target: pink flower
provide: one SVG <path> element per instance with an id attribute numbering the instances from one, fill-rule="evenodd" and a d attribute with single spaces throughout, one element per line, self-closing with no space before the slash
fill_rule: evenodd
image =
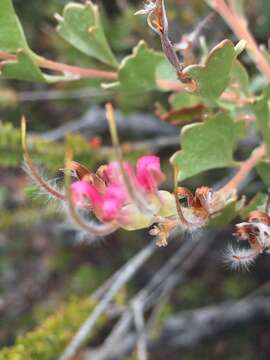
<path id="1" fill-rule="evenodd" d="M 143 188 L 147 191 L 154 192 L 156 192 L 159 185 L 165 180 L 165 176 L 163 172 L 161 171 L 160 166 L 160 161 L 159 157 L 155 156 L 144 156 L 139 159 L 138 159 L 136 167 L 136 173 L 138 182 L 142 188 Z"/>
<path id="2" fill-rule="evenodd" d="M 106 166 L 102 166 L 99 172 L 100 175 L 108 185 L 111 184 L 123 185 L 124 183 L 123 177 L 121 171 L 119 163 L 116 161 L 112 161 Z M 131 164 L 127 161 L 125 161 L 123 165 L 124 165 L 124 169 L 126 173 L 129 177 L 131 179 L 134 181 L 135 177 L 135 174 Z"/>
<path id="3" fill-rule="evenodd" d="M 71 190 L 74 203 L 79 207 L 83 208 L 87 208 L 94 211 L 98 216 L 100 218 L 105 221 L 110 221 L 116 218 L 118 214 L 126 199 L 126 194 L 125 190 L 122 186 L 116 185 L 111 185 L 107 187 L 104 194 L 100 194 L 96 188 L 89 182 L 83 181 L 77 181 L 71 185 Z"/>
<path id="4" fill-rule="evenodd" d="M 104 221 L 110 221 L 117 218 L 119 212 L 126 200 L 126 193 L 125 188 L 119 185 L 110 185 L 107 189 L 103 198 L 102 203 L 102 217 Z"/>
<path id="5" fill-rule="evenodd" d="M 100 208 L 101 202 L 101 197 L 97 190 L 96 189 L 90 182 L 84 181 L 75 181 L 71 186 L 72 197 L 74 202 L 77 206 L 82 208 L 89 207 L 95 209 L 96 209 Z"/>
<path id="6" fill-rule="evenodd" d="M 71 185 L 71 189 L 73 200 L 76 206 L 88 209 L 94 212 L 101 221 L 124 220 L 120 218 L 125 215 L 125 211 L 121 211 L 124 206 L 131 203 L 121 169 L 118 162 L 114 161 L 106 165 L 101 166 L 95 174 L 88 173 L 82 180 L 77 181 Z M 133 168 L 129 162 L 124 162 L 124 170 L 132 187 L 142 195 L 147 197 L 147 194 L 152 194 L 157 192 L 158 185 L 163 181 L 165 177 L 160 168 L 160 159 L 155 156 L 144 156 L 137 160 L 136 171 L 136 175 Z"/>

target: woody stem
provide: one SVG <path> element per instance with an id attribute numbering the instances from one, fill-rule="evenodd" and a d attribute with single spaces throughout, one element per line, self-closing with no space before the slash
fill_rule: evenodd
<path id="1" fill-rule="evenodd" d="M 256 165 L 259 160 L 265 155 L 266 151 L 266 145 L 262 144 L 252 152 L 251 156 L 248 159 L 241 163 L 240 168 L 232 179 L 220 189 L 217 191 L 222 195 L 226 197 L 235 191 L 236 191 L 239 186 L 243 180 L 250 172 Z"/>
<path id="2" fill-rule="evenodd" d="M 270 65 L 266 58 L 260 50 L 257 43 L 255 39 L 249 30 L 245 19 L 238 16 L 232 8 L 228 6 L 225 0 L 214 0 L 213 8 L 220 14 L 238 38 L 247 41 L 247 48 L 257 67 L 263 75 L 264 74 L 270 81 Z"/>
<path id="3" fill-rule="evenodd" d="M 118 80 L 118 71 L 113 71 L 101 70 L 93 68 L 84 68 L 66 64 L 50 60 L 40 56 L 36 57 L 36 64 L 42 68 L 65 73 L 69 73 L 80 78 L 91 78 L 107 80 L 116 81 Z M 157 79 L 157 85 L 161 88 L 168 91 L 173 91 L 177 92 L 182 91 L 194 91 L 194 86 L 191 84 L 184 84 L 180 82 L 163 80 L 164 79 Z M 3 62 L 10 61 L 16 61 L 17 57 L 16 55 L 0 51 L 0 66 L 1 64 L 1 59 Z"/>

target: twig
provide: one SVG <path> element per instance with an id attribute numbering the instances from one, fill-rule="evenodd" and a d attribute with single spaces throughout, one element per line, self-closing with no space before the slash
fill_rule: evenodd
<path id="1" fill-rule="evenodd" d="M 123 268 L 121 272 L 101 301 L 97 305 L 93 312 L 91 313 L 89 317 L 82 325 L 79 330 L 74 337 L 59 360 L 67 360 L 72 358 L 76 353 L 80 347 L 90 335 L 93 330 L 96 323 L 99 318 L 104 312 L 108 307 L 110 303 L 113 298 L 117 293 L 135 274 L 138 270 L 147 260 L 150 257 L 154 254 L 157 249 L 156 245 L 152 242 L 143 249 L 130 260 Z"/>
<path id="2" fill-rule="evenodd" d="M 70 65 L 50 60 L 39 56 L 36 60 L 37 65 L 43 68 L 58 72 L 67 73 L 74 75 L 76 79 L 88 78 L 92 78 L 96 79 L 105 80 L 118 81 L 118 73 L 115 71 L 111 71 L 101 70 L 93 68 L 84 68 Z M 168 81 L 161 79 L 157 79 L 157 85 L 161 88 L 168 91 L 194 91 L 194 85 L 185 84 L 180 82 L 172 81 Z M 4 52 L 0 52 L 0 64 L 6 61 L 16 61 L 18 56 L 8 53 Z"/>
<path id="3" fill-rule="evenodd" d="M 83 68 L 75 66 L 65 64 L 50 60 L 43 57 L 38 57 L 37 62 L 37 63 L 41 68 L 45 68 L 50 70 L 57 71 L 65 73 L 69 73 L 76 76 L 80 78 L 91 78 L 109 80 L 116 81 L 118 77 L 117 72 L 111 71 L 101 70 L 93 68 Z"/>
<path id="4" fill-rule="evenodd" d="M 175 351 L 193 349 L 204 341 L 214 339 L 228 330 L 232 331 L 239 326 L 246 326 L 249 324 L 266 324 L 270 323 L 270 305 L 269 298 L 257 298 L 248 299 L 240 302 L 225 302 L 220 304 L 182 312 L 174 315 L 166 320 L 160 335 L 158 338 L 152 340 L 149 333 L 147 344 L 147 350 L 154 359 L 157 355 L 160 357 L 164 357 L 175 352 Z M 121 339 L 121 342 L 115 344 L 110 354 L 105 360 L 119 359 L 131 352 L 137 339 L 136 333 L 130 333 Z M 88 359 L 93 359 L 90 351 Z"/>
<path id="5" fill-rule="evenodd" d="M 253 151 L 251 155 L 246 161 L 242 162 L 239 169 L 233 178 L 226 184 L 220 189 L 219 188 L 218 192 L 223 195 L 226 196 L 236 191 L 240 184 L 243 180 L 250 172 L 256 165 L 259 160 L 265 155 L 266 151 L 266 146 L 264 143 Z"/>
<path id="6" fill-rule="evenodd" d="M 190 270 L 205 253 L 214 239 L 214 237 L 208 237 L 203 241 L 198 241 L 193 238 L 188 239 L 178 250 L 160 269 L 154 276 L 150 282 L 131 299 L 131 302 L 139 302 L 144 311 L 144 312 L 161 300 L 164 295 L 169 293 L 176 285 L 183 282 L 185 278 L 185 273 Z M 127 336 L 130 326 L 131 328 L 133 317 L 133 312 L 129 307 L 122 315 L 120 319 L 113 329 L 103 346 L 98 351 L 90 351 L 88 356 L 85 357 L 90 360 L 94 355 L 95 360 L 120 359 L 125 352 L 118 352 L 118 348 L 122 350 L 121 343 L 123 338 Z M 133 349 L 137 339 L 132 342 L 126 343 L 128 349 Z M 151 325 L 151 320 L 147 325 L 147 331 Z M 178 267 L 182 269 L 180 272 L 176 270 Z M 167 284 L 169 279 L 170 286 Z M 115 355 L 119 353 L 119 357 Z"/>
<path id="7" fill-rule="evenodd" d="M 270 80 L 270 64 L 266 58 L 260 50 L 253 36 L 249 30 L 246 21 L 235 13 L 235 10 L 226 3 L 225 0 L 213 0 L 213 8 L 222 16 L 225 21 L 230 27 L 235 34 L 240 40 L 242 39 L 247 42 L 247 47 L 257 67 L 261 72 L 263 74 Z"/>
<path id="8" fill-rule="evenodd" d="M 36 64 L 42 68 L 44 68 L 55 71 L 65 73 L 69 73 L 79 78 L 91 78 L 109 80 L 113 80 L 113 81 L 117 80 L 117 72 L 102 70 L 91 68 L 85 68 L 69 65 L 62 63 L 50 60 L 40 56 L 36 56 L 35 59 Z M 6 52 L 0 52 L 0 60 L 5 61 L 17 61 L 17 56 Z"/>
<path id="9" fill-rule="evenodd" d="M 138 299 L 136 299 L 136 300 L 132 302 L 133 315 L 137 333 L 138 334 L 137 349 L 137 356 L 138 360 L 147 360 L 147 343 L 145 329 L 144 312 L 143 307 L 143 303 Z"/>

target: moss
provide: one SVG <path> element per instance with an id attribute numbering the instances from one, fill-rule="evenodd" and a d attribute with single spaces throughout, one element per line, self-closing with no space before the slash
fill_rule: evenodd
<path id="1" fill-rule="evenodd" d="M 82 323 L 93 309 L 95 306 L 95 302 L 89 299 L 73 299 L 59 309 L 59 311 L 48 318 L 35 330 L 28 333 L 24 336 L 18 338 L 15 345 L 0 351 L 0 360 L 54 360 L 59 356 L 70 341 Z M 103 326 L 106 321 L 106 317 L 104 315 L 97 324 L 96 332 Z M 97 334 L 93 334 L 94 337 Z"/>
<path id="2" fill-rule="evenodd" d="M 30 150 L 33 161 L 37 164 L 45 164 L 48 170 L 55 172 L 59 168 L 63 167 L 66 144 L 63 142 L 50 142 L 38 137 L 31 138 L 31 145 Z M 20 129 L 15 127 L 10 123 L 0 123 L 0 151 L 2 155 L 0 159 L 0 165 L 7 167 L 16 167 L 22 163 L 22 157 L 21 138 Z M 93 154 L 86 139 L 82 136 L 78 134 L 71 134 L 66 137 L 66 141 L 71 148 L 77 161 L 84 163 L 90 167 L 90 168 L 95 167 L 97 159 L 101 156 L 96 152 L 93 157 L 89 154 Z"/>

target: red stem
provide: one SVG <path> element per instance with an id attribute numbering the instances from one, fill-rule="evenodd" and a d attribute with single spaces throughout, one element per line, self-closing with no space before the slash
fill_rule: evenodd
<path id="1" fill-rule="evenodd" d="M 232 30 L 239 39 L 244 39 L 247 43 L 247 47 L 257 67 L 263 75 L 264 74 L 270 80 L 270 66 L 266 58 L 260 50 L 253 35 L 250 32 L 248 28 L 245 20 L 240 18 L 234 11 L 233 9 L 228 6 L 225 0 L 214 0 L 214 6 L 215 10 L 220 14 Z"/>
<path id="2" fill-rule="evenodd" d="M 54 71 L 65 72 L 70 73 L 81 78 L 95 78 L 100 79 L 111 80 L 115 81 L 118 77 L 117 72 L 108 71 L 104 70 L 100 70 L 92 68 L 83 68 L 75 66 L 65 64 L 57 62 L 38 56 L 36 59 L 37 65 L 43 68 L 49 69 Z M 0 52 L 0 60 L 7 61 L 16 61 L 17 57 L 16 55 L 4 52 Z"/>
<path id="3" fill-rule="evenodd" d="M 72 74 L 81 78 L 92 78 L 108 80 L 117 81 L 118 79 L 118 73 L 112 71 L 100 70 L 92 68 L 83 68 L 53 61 L 42 57 L 37 57 L 37 65 L 43 68 L 49 69 L 55 71 L 63 72 L 67 72 Z M 157 80 L 157 85 L 161 88 L 165 90 L 178 92 L 183 91 L 194 91 L 194 84 L 184 84 L 180 82 L 176 82 L 164 80 Z M 9 61 L 16 61 L 17 57 L 16 55 L 4 52 L 0 52 L 0 60 Z"/>
<path id="4" fill-rule="evenodd" d="M 56 62 L 39 56 L 38 60 L 38 64 L 40 67 L 56 71 L 65 72 L 66 72 L 85 78 L 98 78 L 115 81 L 118 77 L 117 72 L 108 71 L 95 69 L 93 68 L 83 68 L 65 64 Z"/>
<path id="5" fill-rule="evenodd" d="M 250 172 L 256 165 L 259 160 L 265 155 L 266 151 L 266 145 L 262 144 L 252 152 L 251 156 L 245 161 L 241 163 L 240 167 L 238 171 L 232 179 L 220 189 L 217 191 L 221 194 L 226 196 L 229 195 L 235 191 L 236 191 L 239 186 L 243 180 Z"/>

